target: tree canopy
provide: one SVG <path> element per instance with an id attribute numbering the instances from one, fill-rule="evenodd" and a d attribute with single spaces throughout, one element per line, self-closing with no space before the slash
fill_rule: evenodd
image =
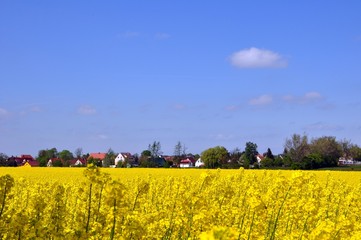
<path id="1" fill-rule="evenodd" d="M 217 147 L 210 148 L 206 150 L 202 153 L 201 157 L 205 165 L 205 167 L 210 168 L 215 168 L 219 167 L 224 163 L 228 160 L 227 159 L 229 156 L 228 152 L 226 148 L 222 146 L 215 146 Z"/>

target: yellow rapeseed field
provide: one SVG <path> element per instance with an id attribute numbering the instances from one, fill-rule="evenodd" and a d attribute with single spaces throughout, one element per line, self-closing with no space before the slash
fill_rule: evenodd
<path id="1" fill-rule="evenodd" d="M 0 239 L 361 239 L 361 172 L 243 170 L 165 169 L 142 169 L 56 168 L 32 168 L 0 168 Z"/>

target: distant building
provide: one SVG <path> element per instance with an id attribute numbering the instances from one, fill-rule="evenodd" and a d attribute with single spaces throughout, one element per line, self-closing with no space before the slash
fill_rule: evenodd
<path id="1" fill-rule="evenodd" d="M 192 157 L 187 157 L 186 159 L 182 159 L 180 162 L 179 167 L 182 168 L 186 168 L 193 167 L 195 166 L 195 162 L 196 162 L 194 158 Z"/>
<path id="2" fill-rule="evenodd" d="M 31 155 L 24 154 L 17 157 L 11 157 L 7 160 L 10 162 L 12 162 L 17 166 L 24 166 L 25 164 L 34 167 L 39 166 L 39 162 L 34 159 Z"/>

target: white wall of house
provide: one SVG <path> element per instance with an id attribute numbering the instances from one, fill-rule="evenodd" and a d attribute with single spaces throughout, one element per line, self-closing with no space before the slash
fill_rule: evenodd
<path id="1" fill-rule="evenodd" d="M 180 168 L 187 168 L 192 167 L 192 163 L 180 163 L 179 167 L 180 165 Z"/>
<path id="2" fill-rule="evenodd" d="M 125 156 L 122 155 L 124 154 L 119 153 L 115 159 L 115 166 L 117 166 L 118 162 L 124 162 L 125 160 Z"/>
<path id="3" fill-rule="evenodd" d="M 204 166 L 204 163 L 201 159 L 200 157 L 195 163 L 195 167 L 199 167 Z"/>

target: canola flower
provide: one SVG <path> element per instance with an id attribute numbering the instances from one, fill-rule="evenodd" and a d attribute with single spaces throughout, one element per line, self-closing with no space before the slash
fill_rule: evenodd
<path id="1" fill-rule="evenodd" d="M 361 196 L 360 173 L 354 172 L 347 173 L 348 177 L 339 172 L 326 172 L 251 170 L 215 170 L 133 169 L 129 170 L 111 169 L 99 169 L 92 166 L 86 169 L 25 169 L 0 169 L 0 239 L 361 239 L 361 204 L 359 200 Z M 33 176 L 28 177 L 29 171 Z"/>

